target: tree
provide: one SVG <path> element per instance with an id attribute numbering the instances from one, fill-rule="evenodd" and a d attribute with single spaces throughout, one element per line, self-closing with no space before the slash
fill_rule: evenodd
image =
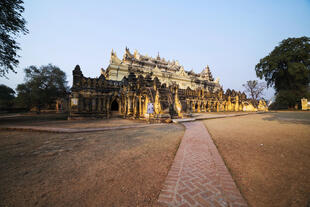
<path id="1" fill-rule="evenodd" d="M 245 89 L 245 93 L 252 99 L 252 103 L 255 105 L 257 105 L 257 102 L 259 98 L 263 95 L 263 92 L 266 87 L 266 84 L 263 82 L 259 82 L 256 80 L 250 80 L 246 82 L 247 83 L 242 85 Z"/>
<path id="2" fill-rule="evenodd" d="M 287 107 L 292 107 L 304 96 L 309 96 L 310 70 L 310 37 L 301 37 L 299 38 L 289 38 L 284 40 L 277 46 L 274 49 L 269 55 L 261 59 L 259 63 L 255 66 L 256 74 L 260 79 L 264 78 L 267 83 L 267 87 L 273 86 L 275 88 L 277 99 L 275 100 L 281 101 L 286 104 Z M 281 97 L 279 100 L 279 96 Z"/>
<path id="3" fill-rule="evenodd" d="M 1 84 L 0 87 L 0 110 L 1 108 L 5 109 L 10 108 L 8 107 L 12 106 L 14 98 L 15 98 L 15 91 L 11 88 L 5 85 Z"/>
<path id="4" fill-rule="evenodd" d="M 25 35 L 28 31 L 25 26 L 26 22 L 22 15 L 24 11 L 23 2 L 22 0 L 1 0 L 0 3 L 0 77 L 4 76 L 10 71 L 16 72 L 14 68 L 19 64 L 17 52 L 20 48 L 16 41 L 16 37 L 21 33 Z"/>
<path id="5" fill-rule="evenodd" d="M 18 101 L 24 105 L 25 107 L 29 109 L 33 107 L 37 107 L 38 111 L 39 111 L 44 107 L 50 106 L 55 103 L 55 99 L 63 97 L 68 93 L 68 88 L 66 78 L 66 74 L 56 66 L 50 65 L 42 66 L 39 68 L 35 66 L 31 66 L 25 69 L 24 68 L 25 74 L 25 83 L 17 85 L 18 98 L 17 96 Z"/>

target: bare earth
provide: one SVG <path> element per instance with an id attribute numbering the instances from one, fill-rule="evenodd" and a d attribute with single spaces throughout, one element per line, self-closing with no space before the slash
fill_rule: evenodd
<path id="1" fill-rule="evenodd" d="M 179 125 L 169 124 L 171 125 L 151 126 L 146 128 L 128 129 L 99 132 L 71 134 L 59 134 L 36 132 L 10 131 L 0 131 L 0 206 L 157 206 L 156 201 L 184 132 L 184 128 Z"/>
<path id="2" fill-rule="evenodd" d="M 86 128 L 95 128 L 112 127 L 133 125 L 142 124 L 146 124 L 146 122 L 141 120 L 130 120 L 121 118 L 101 119 L 77 120 L 67 120 L 67 114 L 43 114 L 37 115 L 29 114 L 27 115 L 11 117 L 0 117 L 0 127 L 13 126 L 38 126 L 42 127 L 65 128 L 75 129 Z"/>
<path id="3" fill-rule="evenodd" d="M 228 167 L 232 174 L 243 195 L 251 206 L 265 207 L 272 206 L 295 206 L 301 207 L 310 206 L 310 112 L 280 112 L 276 113 L 260 114 L 229 118 L 208 120 L 204 121 Z"/>

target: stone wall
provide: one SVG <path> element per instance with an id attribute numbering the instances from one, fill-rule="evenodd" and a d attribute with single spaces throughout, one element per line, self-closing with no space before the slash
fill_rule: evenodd
<path id="1" fill-rule="evenodd" d="M 97 118 L 109 118 L 115 113 L 127 118 L 143 118 L 147 117 L 147 106 L 150 102 L 154 104 L 154 117 L 161 118 L 173 117 L 173 118 L 186 116 L 192 113 L 200 112 L 223 111 L 263 111 L 268 110 L 265 101 L 260 101 L 258 107 L 254 107 L 249 99 L 247 99 L 245 94 L 243 93 L 228 89 L 225 93 L 222 89 L 216 90 L 213 88 L 198 88 L 194 90 L 190 88 L 184 89 L 180 88 L 178 84 L 174 83 L 168 86 L 166 83 L 161 83 L 157 77 L 153 77 L 151 72 L 144 76 L 140 74 L 136 74 L 134 70 L 129 69 L 129 75 L 124 77 L 121 81 L 107 80 L 103 73 L 99 78 L 88 78 L 84 77 L 78 64 L 73 71 L 73 86 L 72 86 L 69 104 L 70 118 L 96 117 Z"/>

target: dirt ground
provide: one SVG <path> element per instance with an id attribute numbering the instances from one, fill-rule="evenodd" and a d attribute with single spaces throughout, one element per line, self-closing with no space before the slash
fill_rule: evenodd
<path id="1" fill-rule="evenodd" d="M 251 206 L 260 207 L 279 206 L 283 207 L 287 206 L 306 207 L 310 206 L 310 112 L 279 112 L 274 113 L 251 115 L 246 116 L 229 118 L 208 120 L 204 122 L 224 159 L 227 166 L 245 198 Z"/>
<path id="2" fill-rule="evenodd" d="M 71 128 L 75 129 L 84 128 L 93 128 L 112 127 L 130 125 L 145 124 L 146 122 L 142 120 L 130 120 L 121 118 L 101 119 L 76 120 L 67 120 L 67 114 L 43 114 L 38 115 L 28 114 L 27 115 L 15 116 L 0 117 L 0 127 L 11 126 L 40 126 L 44 127 L 63 128 Z"/>
<path id="3" fill-rule="evenodd" d="M 128 129 L 88 133 L 66 134 L 59 134 L 36 132 L 10 131 L 0 131 L 0 206 L 131 206 L 157 206 L 156 200 L 160 192 L 163 183 L 174 158 L 177 149 L 185 130 L 181 125 L 170 124 L 171 125 L 152 126 L 144 128 Z"/>

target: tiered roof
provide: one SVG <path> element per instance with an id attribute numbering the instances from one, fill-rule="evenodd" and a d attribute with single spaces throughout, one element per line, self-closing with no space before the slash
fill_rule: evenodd
<path id="1" fill-rule="evenodd" d="M 150 57 L 146 55 L 141 55 L 136 49 L 133 54 L 131 53 L 127 47 L 126 47 L 122 62 L 125 63 L 130 64 L 134 64 L 142 66 L 155 67 L 166 70 L 166 71 L 175 72 L 182 70 L 184 70 L 182 66 L 178 63 L 180 62 L 174 60 L 170 61 L 160 57 L 158 53 L 157 58 Z M 189 71 L 183 71 L 186 73 L 191 76 L 204 78 L 205 79 L 212 81 L 214 81 L 214 79 L 210 70 L 209 66 L 206 66 L 202 72 L 200 73 L 195 73 L 193 70 Z M 112 49 L 112 55 L 116 56 Z"/>

